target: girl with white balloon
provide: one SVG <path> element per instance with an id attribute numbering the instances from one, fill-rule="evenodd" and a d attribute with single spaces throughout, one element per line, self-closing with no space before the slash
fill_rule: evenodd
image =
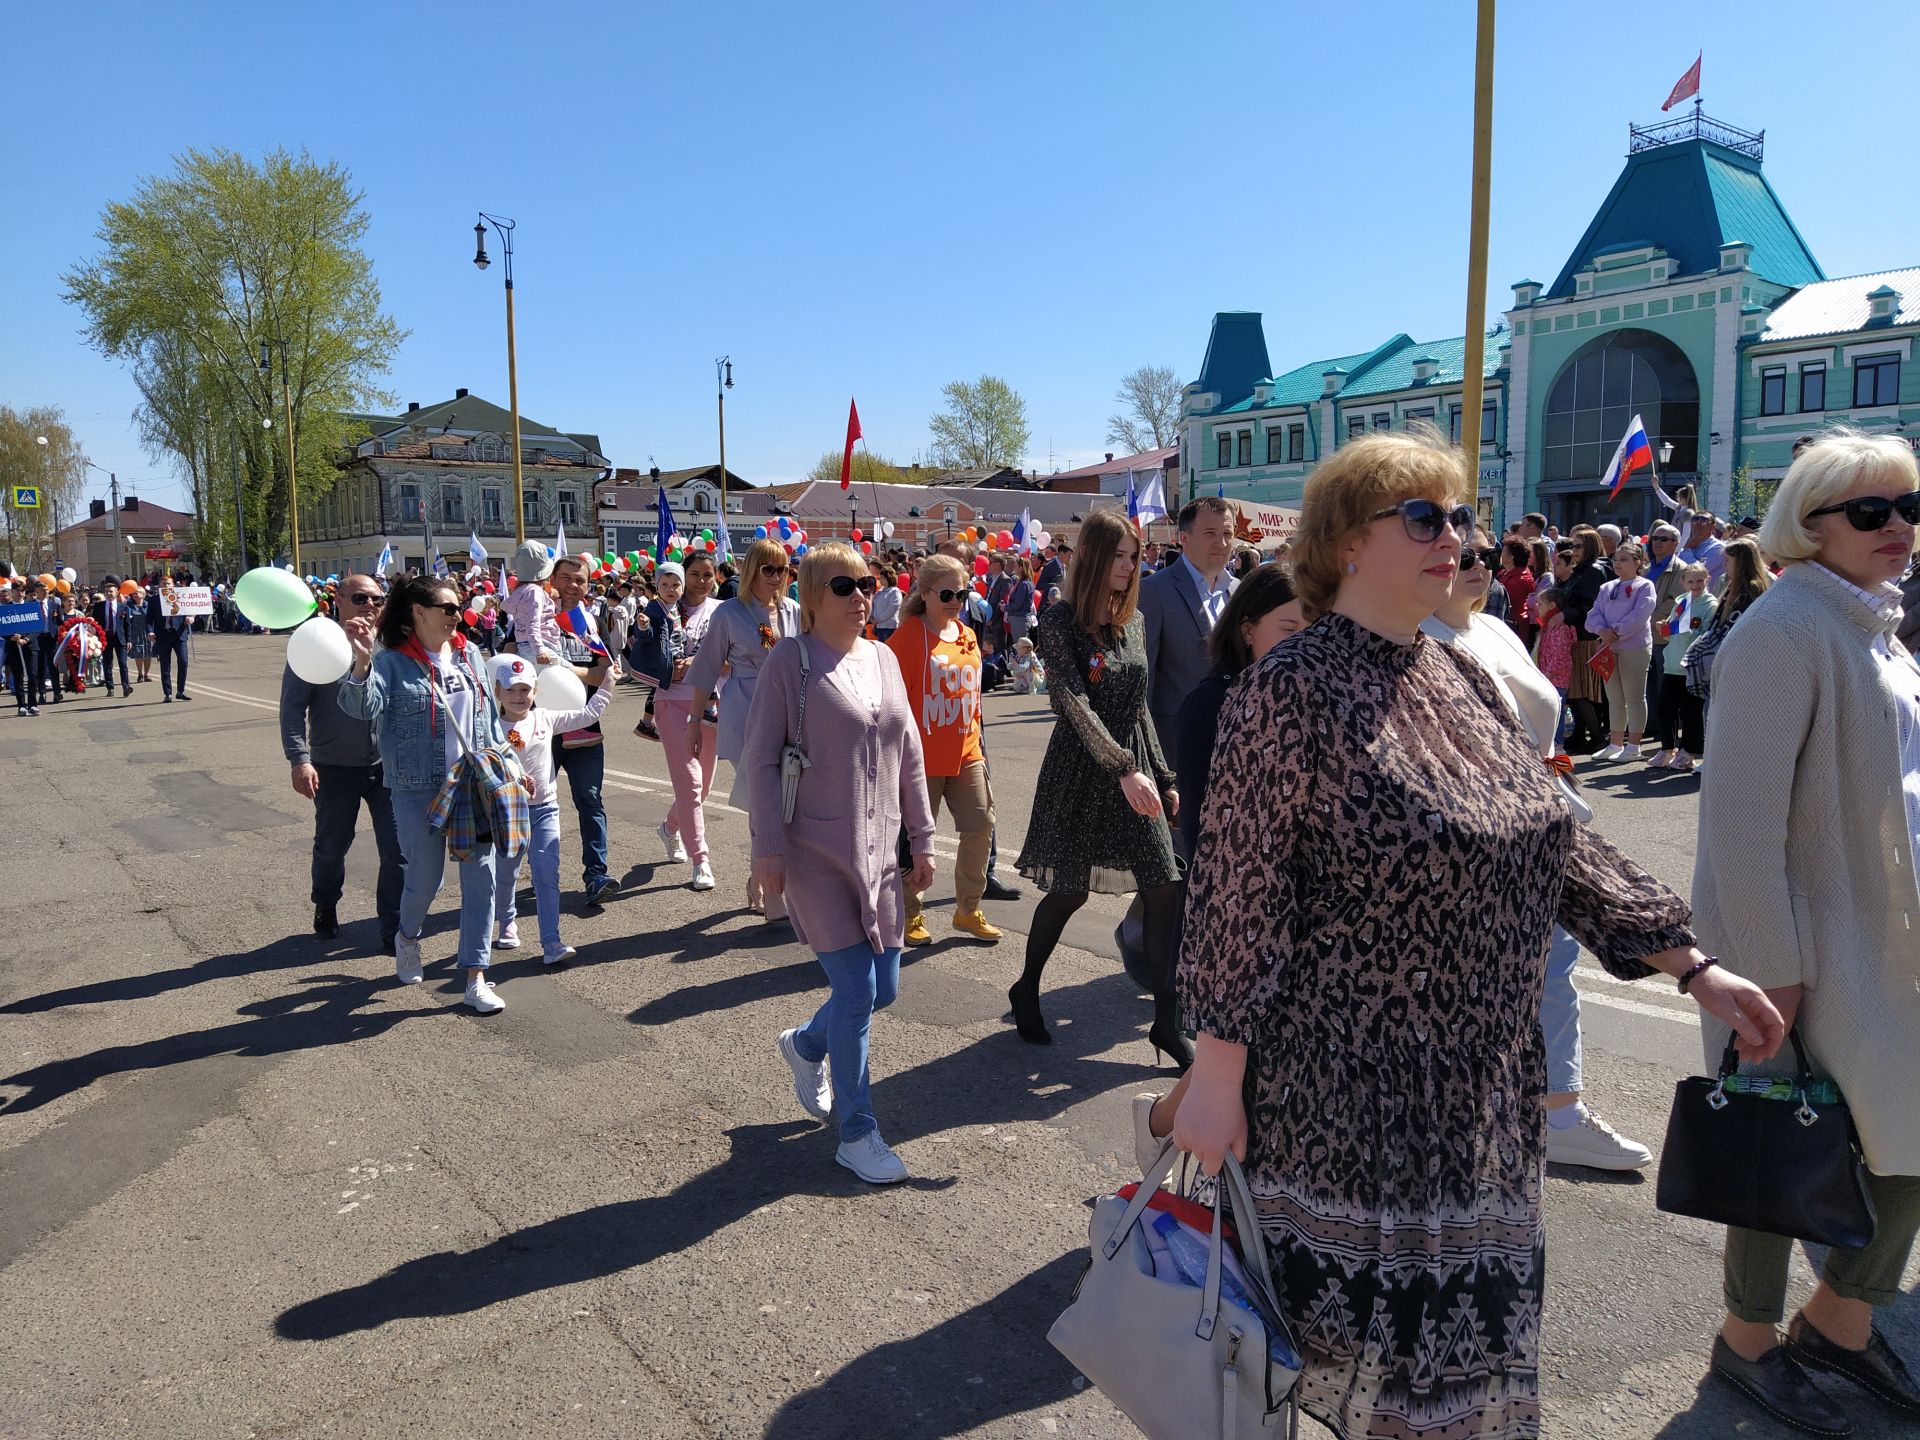
<path id="1" fill-rule="evenodd" d="M 490 664 L 489 673 L 511 746 L 521 762 L 529 784 L 531 839 L 528 849 L 544 965 L 562 964 L 577 953 L 560 936 L 560 815 L 554 783 L 553 736 L 598 723 L 613 699 L 613 683 L 607 658 L 601 658 L 589 673 L 597 688 L 590 699 L 572 667 L 557 664 L 537 671 L 533 663 L 514 655 L 499 655 Z M 516 916 L 517 861 L 511 873 L 502 868 L 496 876 L 493 948 L 511 950 L 520 946 Z"/>

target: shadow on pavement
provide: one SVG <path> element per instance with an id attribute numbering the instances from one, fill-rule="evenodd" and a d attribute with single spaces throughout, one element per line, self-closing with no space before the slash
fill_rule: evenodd
<path id="1" fill-rule="evenodd" d="M 976 1306 L 915 1336 L 882 1345 L 857 1358 L 809 1390 L 786 1401 L 763 1432 L 780 1440 L 837 1440 L 841 1437 L 884 1436 L 901 1440 L 925 1440 L 968 1433 L 989 1422 L 1070 1398 L 1075 1392 L 1075 1369 L 1042 1338 L 1066 1304 L 1086 1261 L 1081 1252 L 1060 1257 Z"/>
<path id="2" fill-rule="evenodd" d="M 796 1194 L 847 1197 L 874 1193 L 872 1188 L 836 1166 L 815 1122 L 802 1120 L 777 1124 L 740 1126 L 726 1132 L 733 1144 L 729 1158 L 664 1195 L 607 1203 L 523 1228 L 473 1250 L 440 1252 L 406 1261 L 376 1279 L 295 1305 L 279 1315 L 274 1328 L 283 1339 L 322 1340 L 377 1327 L 395 1319 L 463 1314 L 549 1288 L 602 1278 L 692 1247 L 767 1204 Z M 954 1182 L 921 1180 L 908 1183 L 922 1190 L 946 1189 Z"/>
<path id="3" fill-rule="evenodd" d="M 244 1006 L 236 1013 L 253 1018 L 48 1062 L 0 1079 L 0 1087 L 19 1087 L 25 1092 L 0 1109 L 0 1115 L 30 1111 L 115 1074 L 190 1063 L 219 1055 L 266 1056 L 347 1043 L 381 1033 L 404 1021 L 457 1013 L 452 1010 L 424 1011 L 395 1008 L 362 1010 L 395 985 L 390 975 L 371 980 L 352 975 L 303 976 L 297 983 L 307 988 Z M 283 940 L 265 948 L 269 954 L 296 942 Z M 284 968 L 285 962 L 261 967 L 243 966 L 239 968 Z"/>

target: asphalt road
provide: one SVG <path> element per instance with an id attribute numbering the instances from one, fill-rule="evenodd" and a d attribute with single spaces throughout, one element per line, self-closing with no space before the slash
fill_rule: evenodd
<path id="1" fill-rule="evenodd" d="M 772 1041 L 825 995 L 813 961 L 744 911 L 745 820 L 720 803 L 710 811 L 720 889 L 695 896 L 652 834 L 670 796 L 658 749 L 627 734 L 639 702 L 623 689 L 609 726 L 614 864 L 625 890 L 602 914 L 569 899 L 564 931 L 579 961 L 549 974 L 524 952 L 495 967 L 508 1011 L 484 1021 L 459 1008 L 450 971 L 452 895 L 443 895 L 427 942 L 428 984 L 398 989 L 371 920 L 371 841 L 355 847 L 340 937 L 324 944 L 308 933 L 309 805 L 291 792 L 274 719 L 282 641 L 200 637 L 190 704 L 160 705 L 157 683 L 0 723 L 0 795 L 10 842 L 0 900 L 0 1301 L 0 1437 L 780 1436 L 1128 1436 L 1133 1428 L 1043 1341 L 1083 1262 L 1087 1199 L 1130 1178 L 1129 1097 L 1155 1084 L 1144 1003 L 1113 962 L 1117 902 L 1090 903 L 1049 972 L 1050 1049 L 1022 1045 L 1002 1017 L 1032 901 L 995 907 L 1010 940 L 987 948 L 933 923 L 938 944 L 910 955 L 899 1002 L 874 1021 L 875 1112 L 915 1179 L 873 1190 L 834 1165 L 830 1135 L 800 1115 Z M 1783 1434 L 1699 1380 L 1718 1308 L 1718 1232 L 1655 1212 L 1650 1179 L 1567 1171 L 1549 1176 L 1549 1280 L 1542 1368 L 1550 1435 L 1684 1439 Z M 1589 1096 L 1621 1130 L 1657 1146 L 1674 1077 L 1699 1065 L 1697 1027 L 1671 986 L 1618 984 L 1583 967 Z M 1658 874 L 1684 887 L 1691 873 L 1695 780 L 1611 774 L 1593 785 L 1599 824 Z M 995 696 L 987 702 L 1006 871 L 1018 852 L 1051 719 L 1041 701 Z M 1905 1354 L 1920 1357 L 1920 1269 L 1886 1325 Z M 1861 1436 L 1903 1434 L 1886 1411 L 1860 1403 Z M 577 886 L 577 843 L 567 818 L 563 879 Z"/>

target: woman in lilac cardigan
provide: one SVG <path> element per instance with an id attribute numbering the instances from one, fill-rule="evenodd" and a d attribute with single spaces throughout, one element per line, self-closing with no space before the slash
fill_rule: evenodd
<path id="1" fill-rule="evenodd" d="M 1643 577 L 1644 555 L 1638 545 L 1627 543 L 1618 546 L 1612 556 L 1615 578 L 1602 586 L 1584 626 L 1609 648 L 1616 664 L 1613 673 L 1604 680 L 1610 721 L 1610 743 L 1591 758 L 1604 762 L 1639 759 L 1647 719 L 1646 682 L 1651 656 L 1651 620 L 1658 599 L 1655 585 Z"/>
<path id="2" fill-rule="evenodd" d="M 835 1160 L 872 1184 L 906 1180 L 905 1166 L 880 1136 L 869 1102 L 868 1038 L 872 1013 L 895 999 L 906 919 L 896 839 L 904 823 L 912 853 L 911 884 L 922 893 L 931 884 L 934 823 L 927 793 L 920 737 L 898 666 L 887 648 L 862 638 L 876 585 L 865 560 L 846 543 L 829 542 L 809 550 L 799 571 L 800 635 L 783 640 L 766 656 L 748 714 L 740 771 L 748 786 L 754 874 L 770 905 L 783 894 L 795 930 L 827 972 L 832 994 L 806 1025 L 781 1033 L 777 1048 L 793 1072 L 799 1104 L 818 1120 L 838 1114 L 840 1142 Z M 796 744 L 811 762 L 800 776 L 792 821 L 783 819 L 782 751 Z"/>

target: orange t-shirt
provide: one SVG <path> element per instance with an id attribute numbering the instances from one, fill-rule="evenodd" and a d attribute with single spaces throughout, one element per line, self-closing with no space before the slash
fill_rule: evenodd
<path id="1" fill-rule="evenodd" d="M 967 763 L 985 758 L 981 742 L 981 653 L 971 628 L 957 622 L 958 639 L 937 640 L 921 616 L 906 617 L 886 642 L 897 659 L 922 739 L 926 774 L 934 776 L 956 776 Z"/>

